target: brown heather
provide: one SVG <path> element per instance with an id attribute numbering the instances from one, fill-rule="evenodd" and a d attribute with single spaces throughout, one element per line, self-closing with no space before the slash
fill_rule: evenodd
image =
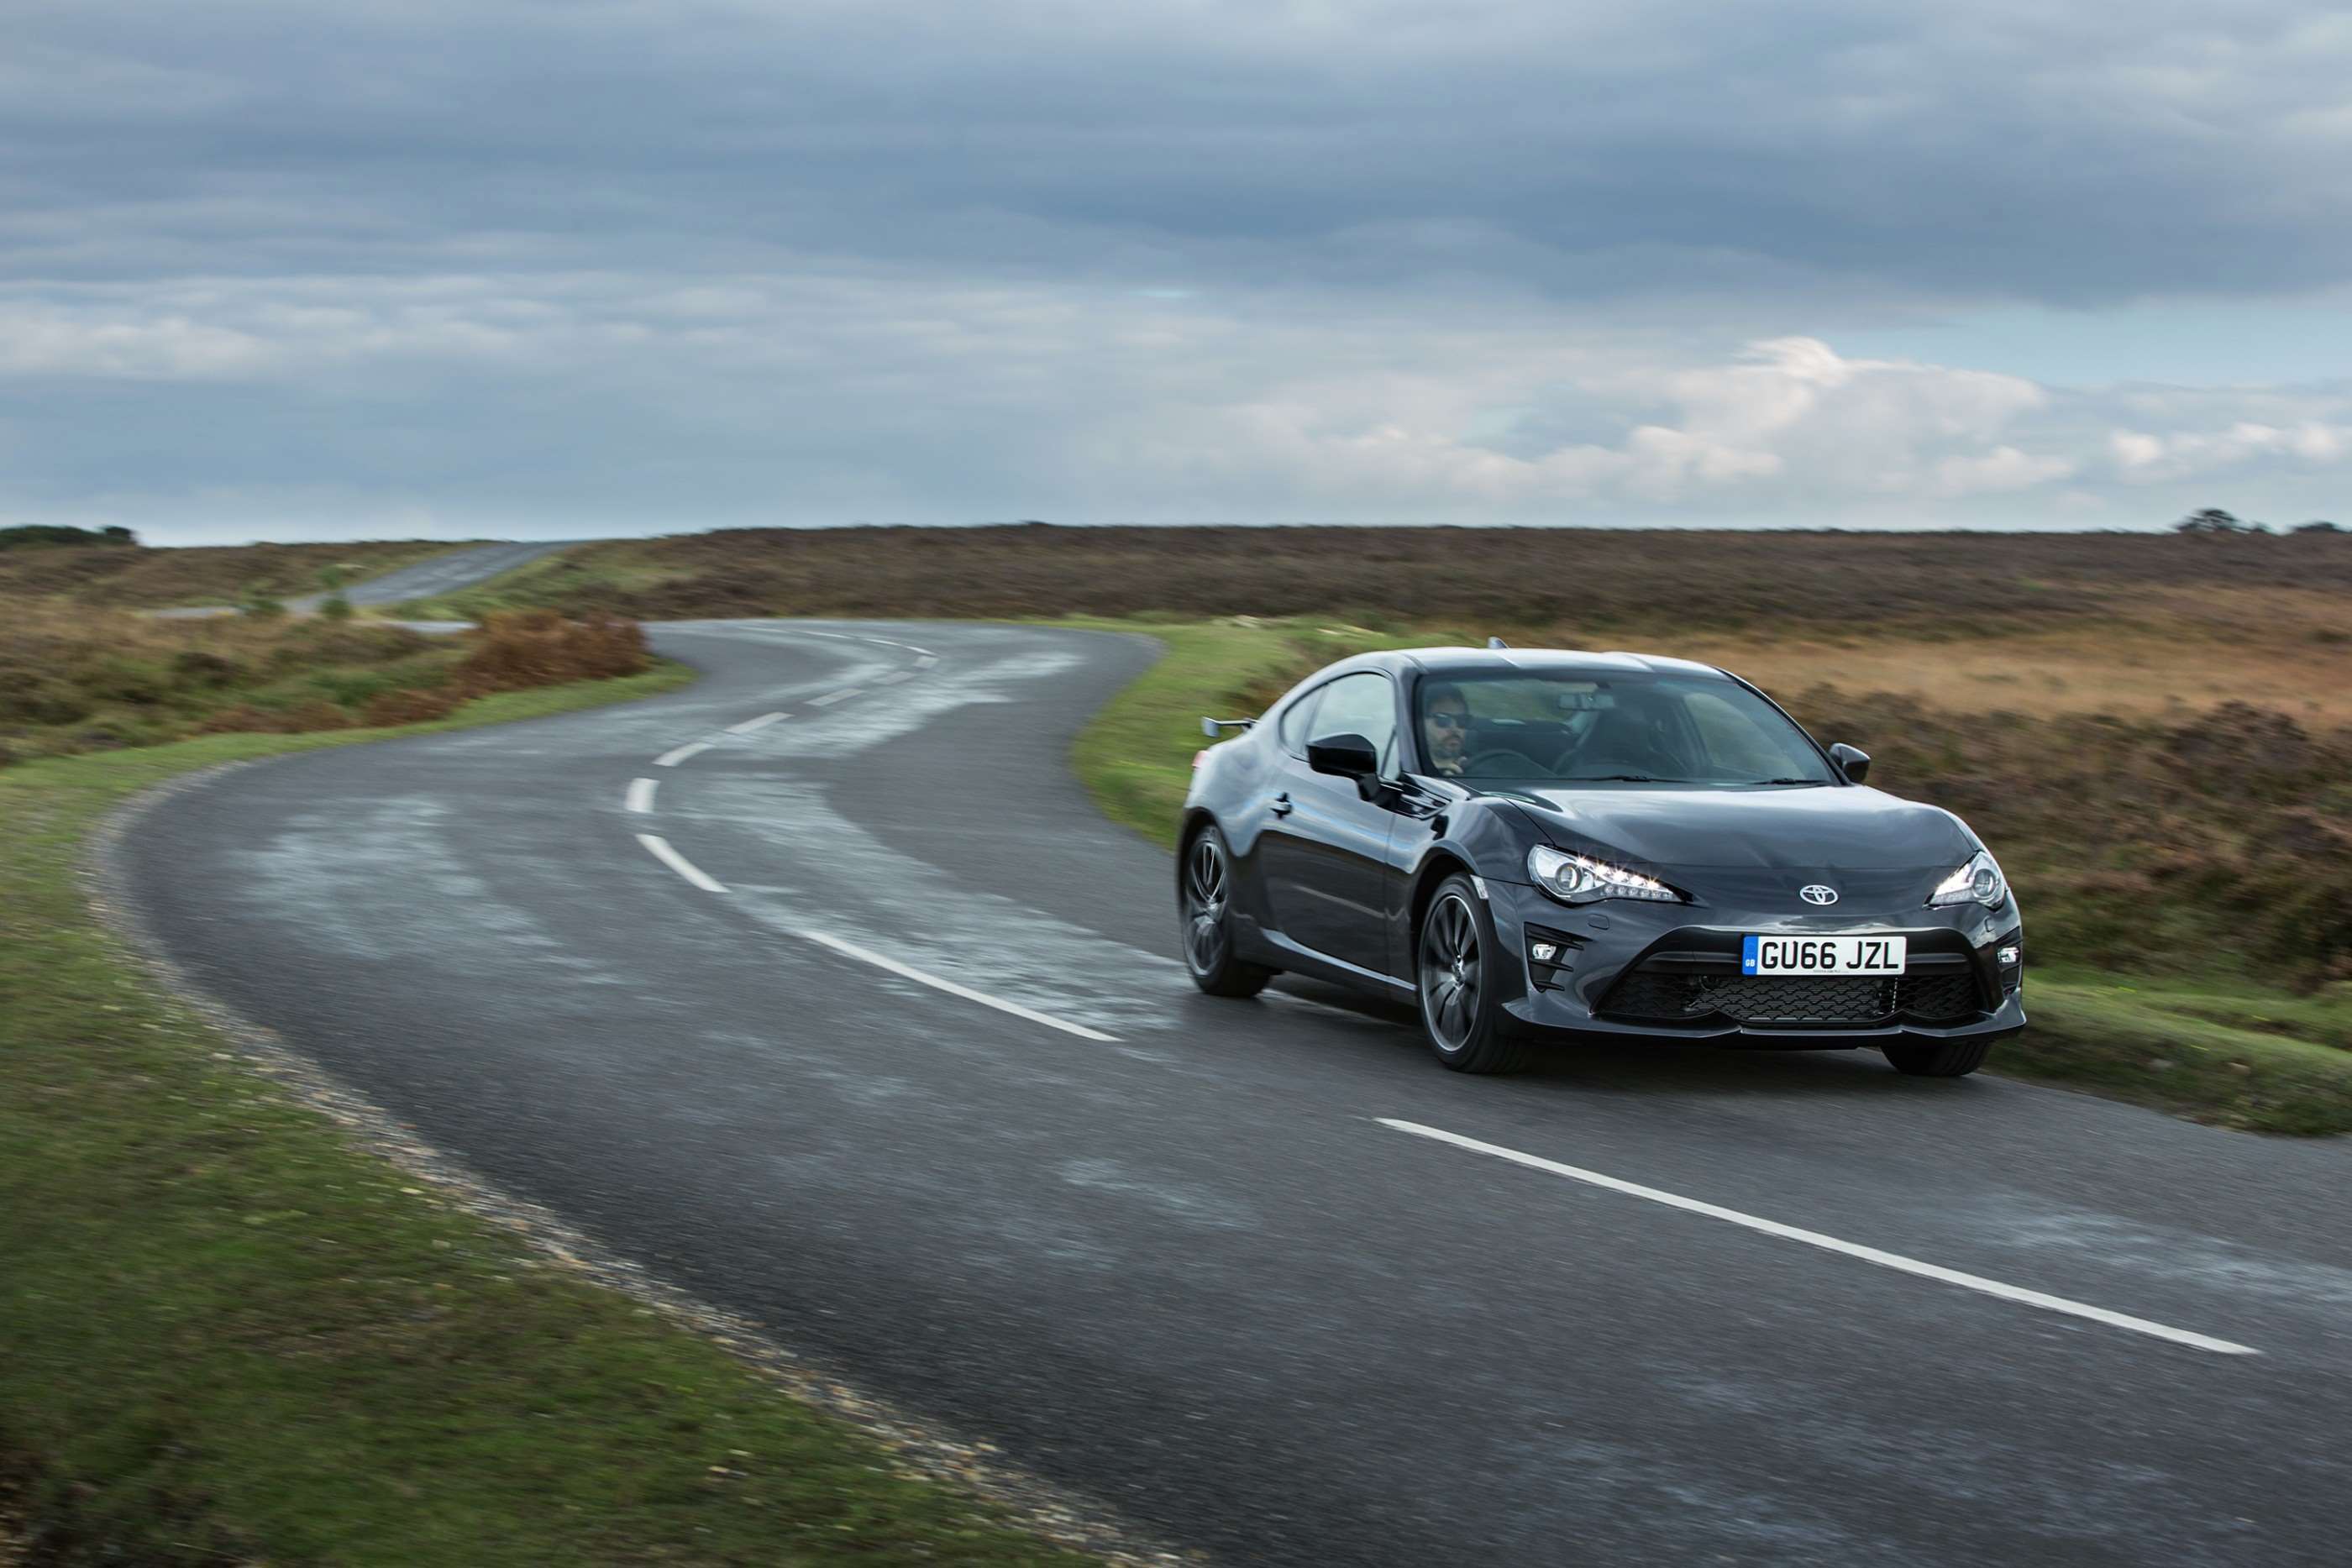
<path id="1" fill-rule="evenodd" d="M 236 547 L 156 549 L 114 546 L 26 546 L 0 552 L 0 600 L 24 596 L 65 596 L 82 603 L 132 608 L 235 602 L 254 591 L 281 598 L 319 591 L 322 570 L 341 567 L 369 576 L 462 548 L 449 540 L 322 544 L 259 544 Z"/>
<path id="2" fill-rule="evenodd" d="M 57 600 L 0 600 L 0 763 L 166 741 L 205 732 L 289 733 L 421 722 L 445 716 L 465 700 L 496 692 L 637 673 L 651 664 L 637 627 L 604 617 L 577 622 L 546 611 L 496 615 L 487 628 L 455 638 L 428 637 L 390 622 L 233 618 L 164 620 Z"/>
<path id="3" fill-rule="evenodd" d="M 1650 628 L 1679 634 L 1762 626 L 1816 633 L 1903 625 L 1951 634 L 2132 614 L 2151 592 L 2299 590 L 2352 595 L 2352 535 L 2209 538 L 2112 534 L 2019 535 L 1313 528 L 1055 528 L 1035 525 L 964 528 L 746 529 L 581 546 L 520 580 L 531 603 L 642 619 L 771 614 L 972 617 L 1318 615 L 1376 626 L 1448 620 L 1491 627 Z"/>

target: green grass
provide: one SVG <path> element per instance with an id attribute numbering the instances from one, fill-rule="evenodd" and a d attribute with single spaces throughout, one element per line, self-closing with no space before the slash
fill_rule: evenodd
<path id="1" fill-rule="evenodd" d="M 2028 977 L 2028 1031 L 1996 1047 L 1990 1066 L 2002 1073 L 2079 1088 L 2222 1125 L 2277 1134 L 2326 1134 L 2352 1131 L 2352 984 L 2340 983 L 2305 996 L 2244 980 L 2201 984 L 2074 967 L 2035 967 Z M 1395 634 L 1327 628 L 1312 621 L 1187 622 L 1076 621 L 1067 624 L 1145 631 L 1166 644 L 1168 655 L 1105 706 L 1073 747 L 1074 767 L 1107 814 L 1171 848 L 1194 751 L 1207 744 L 1197 725 L 1201 716 L 1254 716 L 1293 681 L 1325 660 L 1364 648 L 1454 638 L 1447 633 Z M 2030 886 L 2023 891 L 2031 927 L 2035 902 Z"/>
<path id="2" fill-rule="evenodd" d="M 2315 997 L 2301 998 L 2250 987 L 2224 988 L 2090 971 L 2036 971 L 2030 974 L 2026 996 L 2032 1024 L 2023 1035 L 1997 1048 L 1991 1064 L 2003 1072 L 2101 1092 L 2221 1125 L 2275 1134 L 2331 1134 L 2352 1131 L 2352 988 L 2337 985 Z"/>
<path id="3" fill-rule="evenodd" d="M 203 767 L 393 734 L 347 731 L 317 736 L 221 735 L 162 747 L 26 764 L 0 778 L 0 1501 L 39 1562 L 435 1563 L 1074 1562 L 958 1490 L 917 1478 L 879 1442 L 778 1390 L 709 1342 L 562 1268 L 352 1145 L 323 1117 L 229 1059 L 229 1042 L 158 988 L 89 909 L 75 870 L 106 815 L 141 790 Z M 670 688 L 688 673 L 668 665 L 639 677 L 495 695 L 413 733 L 551 714 Z"/>
<path id="4" fill-rule="evenodd" d="M 1255 716 L 1267 700 L 1255 694 L 1270 684 L 1283 682 L 1310 653 L 1317 632 L 1301 622 L 1157 622 L 1082 619 L 1061 623 L 1088 629 L 1145 632 L 1165 645 L 1168 653 L 1104 706 L 1074 743 L 1073 767 L 1107 814 L 1172 849 L 1178 816 L 1188 786 L 1191 758 L 1210 743 L 1200 727 L 1200 718 Z"/>

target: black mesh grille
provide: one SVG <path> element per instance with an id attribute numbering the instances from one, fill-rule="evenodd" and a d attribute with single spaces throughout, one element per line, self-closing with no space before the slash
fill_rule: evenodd
<path id="1" fill-rule="evenodd" d="M 1777 977 L 1636 971 L 1619 982 L 1603 1010 L 1628 1018 L 1694 1021 L 1720 1014 L 1755 1025 L 1814 1026 L 1880 1024 L 1906 1016 L 1923 1020 L 1965 1018 L 1980 1010 L 1975 977 L 1966 971 L 1898 977 Z"/>

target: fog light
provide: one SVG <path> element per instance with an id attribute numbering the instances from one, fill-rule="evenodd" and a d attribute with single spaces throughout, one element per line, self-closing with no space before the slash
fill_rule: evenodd
<path id="1" fill-rule="evenodd" d="M 1530 955 L 1537 962 L 1550 963 L 1556 959 L 1559 950 L 1557 943 L 1537 942 L 1530 945 Z"/>
<path id="2" fill-rule="evenodd" d="M 1998 962 L 2003 966 L 2013 966 L 2019 961 L 2020 948 L 2015 946 L 2004 946 L 1999 949 L 1997 955 Z"/>

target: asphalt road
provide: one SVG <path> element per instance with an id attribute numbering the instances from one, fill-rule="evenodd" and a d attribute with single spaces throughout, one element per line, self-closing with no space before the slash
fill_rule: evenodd
<path id="1" fill-rule="evenodd" d="M 1298 1563 L 2341 1563 L 2352 1484 L 2352 1145 L 2267 1141 L 2000 1079 L 1910 1081 L 1872 1056 L 1621 1050 L 1557 1053 L 1514 1080 L 1446 1074 L 1397 1016 L 1338 1009 L 1319 991 L 1235 1003 L 1197 996 L 1176 962 L 1168 860 L 1095 812 L 1064 760 L 1084 717 L 1153 656 L 1137 640 L 1025 628 L 764 622 L 659 627 L 656 645 L 709 673 L 680 695 L 541 722 L 288 758 L 170 799 L 127 846 L 135 889 L 165 945 L 224 1000 L 284 1034 L 446 1149 L 677 1283 L 757 1321 L 877 1394 L 999 1444 L 1012 1459 L 1225 1561 Z M 1393 1127 L 1393 1120 L 1554 1163 L 1569 1174 Z"/>
<path id="2" fill-rule="evenodd" d="M 383 607 L 455 591 L 478 584 L 541 557 L 566 548 L 569 541 L 494 543 L 453 552 L 352 584 L 344 592 L 350 602 L 358 607 Z M 314 612 L 328 596 L 323 592 L 289 601 L 289 608 L 299 613 Z"/>

